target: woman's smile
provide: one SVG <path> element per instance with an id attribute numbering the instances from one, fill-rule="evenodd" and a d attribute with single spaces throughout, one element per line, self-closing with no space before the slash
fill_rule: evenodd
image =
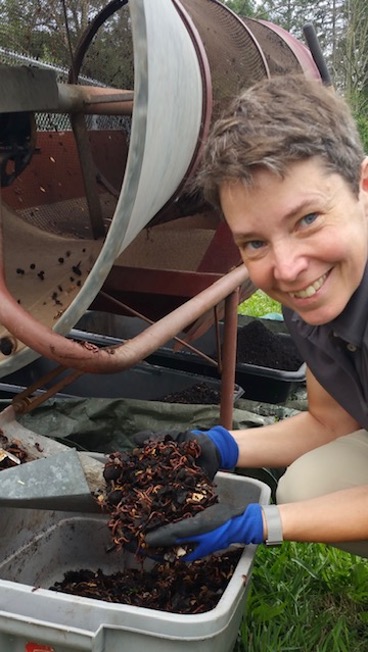
<path id="1" fill-rule="evenodd" d="M 293 298 L 300 298 L 302 299 L 309 298 L 316 294 L 321 287 L 322 287 L 326 280 L 328 275 L 324 273 L 321 277 L 309 285 L 304 289 L 297 291 L 289 292 L 289 295 Z"/>

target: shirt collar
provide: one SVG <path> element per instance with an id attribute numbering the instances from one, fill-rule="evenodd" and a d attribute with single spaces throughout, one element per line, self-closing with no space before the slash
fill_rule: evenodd
<path id="1" fill-rule="evenodd" d="M 331 322 L 331 327 L 333 332 L 344 340 L 357 346 L 361 345 L 367 325 L 368 319 L 368 264 L 364 272 L 363 277 L 357 289 L 340 315 L 336 319 Z"/>

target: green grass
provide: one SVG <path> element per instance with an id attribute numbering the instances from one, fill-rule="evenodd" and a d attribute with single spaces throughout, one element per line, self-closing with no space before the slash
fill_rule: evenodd
<path id="1" fill-rule="evenodd" d="M 269 548 L 258 546 L 246 612 L 234 652 L 362 652 L 368 650 L 368 561 L 322 544 L 302 544 L 285 542 L 280 548 Z"/>
<path id="2" fill-rule="evenodd" d="M 261 317 L 266 314 L 276 312 L 281 314 L 281 307 L 279 303 L 269 297 L 261 290 L 257 290 L 256 292 L 238 306 L 238 313 L 244 315 L 248 315 L 254 317 Z"/>

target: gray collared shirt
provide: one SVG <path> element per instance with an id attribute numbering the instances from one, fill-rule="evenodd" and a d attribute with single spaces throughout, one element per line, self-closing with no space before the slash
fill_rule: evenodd
<path id="1" fill-rule="evenodd" d="M 364 428 L 368 429 L 368 267 L 367 265 L 362 281 L 342 313 L 330 323 L 320 326 L 312 326 L 303 321 L 298 314 L 287 308 L 283 308 L 285 322 L 295 342 L 302 357 L 311 371 L 319 382 L 334 399 Z"/>

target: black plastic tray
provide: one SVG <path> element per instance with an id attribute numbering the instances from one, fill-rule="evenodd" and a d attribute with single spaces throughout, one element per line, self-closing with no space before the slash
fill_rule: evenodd
<path id="1" fill-rule="evenodd" d="M 306 365 L 303 363 L 296 371 L 290 371 L 244 363 L 237 363 L 234 382 L 243 389 L 243 397 L 252 400 L 276 404 L 285 402 L 293 391 L 305 382 Z M 106 314 L 90 311 L 83 317 L 72 332 L 78 333 L 83 332 L 87 340 L 94 337 L 95 331 L 100 333 L 104 331 L 109 334 L 105 338 L 106 344 L 132 338 L 148 326 L 145 322 L 137 318 Z M 174 353 L 172 348 L 174 342 L 170 341 L 167 346 L 159 349 L 145 360 L 149 363 L 178 370 L 184 372 L 197 374 L 215 379 L 220 379 L 217 367 L 213 366 L 197 355 L 186 350 Z M 213 327 L 204 335 L 192 344 L 203 353 L 212 357 L 216 346 L 216 339 Z M 263 324 L 271 330 L 285 342 L 290 342 L 290 346 L 294 346 L 291 337 L 287 332 L 283 322 L 278 322 L 271 320 L 262 320 Z M 239 316 L 239 329 L 249 322 L 252 318 Z M 224 325 L 220 324 L 220 334 Z"/>
<path id="2" fill-rule="evenodd" d="M 63 392 L 56 394 L 57 398 L 81 397 L 86 398 L 120 398 L 146 400 L 161 400 L 168 395 L 182 392 L 200 384 L 205 384 L 208 389 L 221 393 L 221 380 L 195 373 L 183 371 L 165 366 L 155 365 L 143 362 L 133 367 L 121 372 L 110 374 L 84 374 L 76 380 L 66 386 Z M 23 368 L 5 377 L 0 380 L 0 399 L 12 398 L 56 367 L 55 363 L 43 357 L 41 357 Z M 91 333 L 73 331 L 70 335 L 74 339 L 88 340 L 99 346 L 105 346 L 116 344 L 117 339 L 95 335 Z M 234 390 L 234 401 L 242 395 L 244 391 L 236 384 Z M 36 391 L 35 395 L 43 392 L 52 384 L 48 383 L 41 389 Z M 194 392 L 191 392 L 191 403 L 195 404 Z M 59 380 L 66 374 L 61 374 L 54 382 Z"/>
<path id="3" fill-rule="evenodd" d="M 235 381 L 244 391 L 243 397 L 252 400 L 271 403 L 284 403 L 292 392 L 305 381 L 305 364 L 295 371 L 289 371 L 243 363 L 237 363 L 235 371 Z M 168 349 L 161 349 L 149 358 L 150 362 L 158 363 L 162 366 L 168 366 L 186 372 L 195 373 L 214 378 L 219 376 L 217 369 L 195 354 L 188 352 L 180 352 L 174 353 Z M 279 333 L 278 337 L 291 340 L 291 336 Z"/>

